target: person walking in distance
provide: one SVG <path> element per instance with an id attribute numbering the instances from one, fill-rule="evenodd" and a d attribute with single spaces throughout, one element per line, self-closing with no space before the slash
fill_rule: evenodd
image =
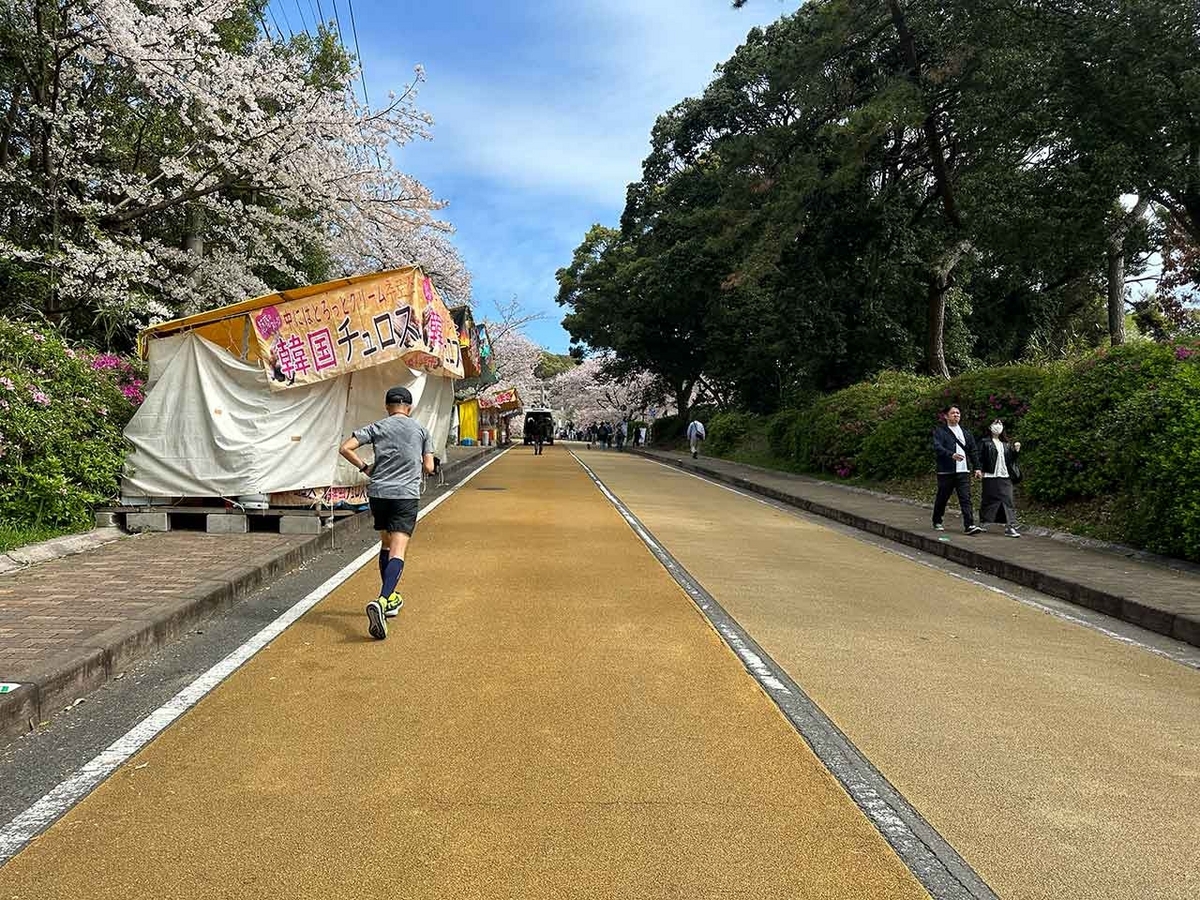
<path id="1" fill-rule="evenodd" d="M 984 531 L 973 519 L 970 481 L 972 471 L 977 479 L 982 476 L 975 439 L 961 424 L 961 412 L 957 406 L 949 406 L 944 413 L 945 422 L 934 429 L 932 442 L 937 464 L 937 489 L 933 513 L 933 526 L 935 530 L 944 531 L 943 518 L 950 494 L 957 493 L 966 534 L 975 535 Z"/>
<path id="2" fill-rule="evenodd" d="M 996 420 L 990 426 L 990 435 L 982 441 L 979 449 L 983 475 L 980 510 L 980 522 L 985 523 L 1005 523 L 1005 535 L 1016 538 L 1020 536 L 1016 528 L 1017 520 L 1012 485 L 1021 478 L 1017 460 L 1020 449 L 1020 442 L 1010 442 L 1002 421 Z"/>
<path id="3" fill-rule="evenodd" d="M 692 420 L 689 424 L 686 432 L 692 458 L 697 460 L 699 447 L 706 436 L 705 428 L 702 422 L 698 418 Z"/>
<path id="4" fill-rule="evenodd" d="M 386 417 L 356 430 L 340 447 L 341 456 L 370 478 L 367 493 L 376 529 L 380 535 L 379 565 L 381 584 L 379 598 L 367 603 L 368 631 L 377 640 L 387 636 L 387 619 L 396 616 L 403 605 L 403 599 L 396 589 L 404 568 L 405 551 L 416 525 L 421 489 L 422 472 L 432 474 L 435 468 L 431 435 L 425 427 L 411 418 L 413 399 L 410 391 L 403 387 L 392 387 L 385 394 Z M 375 459 L 372 464 L 365 463 L 355 451 L 368 443 L 374 447 Z"/>

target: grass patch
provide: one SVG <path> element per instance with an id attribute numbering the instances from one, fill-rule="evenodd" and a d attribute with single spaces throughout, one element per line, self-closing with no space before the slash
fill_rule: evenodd
<path id="1" fill-rule="evenodd" d="M 57 527 L 22 525 L 0 521 L 0 552 L 6 552 L 23 546 L 48 540 L 70 534 L 88 531 L 91 527 Z"/>

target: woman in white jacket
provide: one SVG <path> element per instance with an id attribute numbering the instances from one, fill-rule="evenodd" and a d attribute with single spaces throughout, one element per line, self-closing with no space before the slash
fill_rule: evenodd
<path id="1" fill-rule="evenodd" d="M 1006 525 L 1005 534 L 1010 537 L 1019 537 L 1016 527 L 1017 519 L 1012 484 L 1021 479 L 1017 461 L 1020 449 L 1020 442 L 1010 442 L 1002 421 L 996 420 L 990 425 L 990 434 L 979 442 L 979 454 L 983 477 L 983 485 L 980 506 L 980 519 L 982 523 L 1002 523 Z"/>

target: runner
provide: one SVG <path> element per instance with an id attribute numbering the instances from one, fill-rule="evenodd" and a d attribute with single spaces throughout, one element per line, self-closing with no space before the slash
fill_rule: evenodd
<path id="1" fill-rule="evenodd" d="M 405 550 L 416 525 L 423 472 L 431 475 L 435 469 L 431 434 L 423 426 L 411 418 L 412 394 L 406 387 L 393 387 L 387 391 L 385 398 L 387 417 L 357 430 L 340 446 L 340 455 L 370 478 L 367 492 L 376 527 L 381 537 L 379 564 L 382 585 L 379 598 L 367 604 L 368 630 L 372 638 L 383 639 L 387 634 L 386 619 L 397 615 L 404 602 L 396 587 L 403 571 Z M 371 464 L 366 463 L 354 452 L 366 443 L 374 446 L 376 460 Z"/>

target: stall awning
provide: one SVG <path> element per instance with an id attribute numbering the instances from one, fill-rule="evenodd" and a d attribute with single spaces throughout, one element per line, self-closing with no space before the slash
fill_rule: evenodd
<path id="1" fill-rule="evenodd" d="M 413 369 L 452 378 L 463 378 L 461 339 L 452 317 L 429 278 L 418 267 L 408 267 L 272 293 L 225 307 L 153 326 L 139 334 L 139 350 L 145 358 L 150 341 L 184 331 L 192 331 L 242 360 L 263 367 L 271 389 L 276 391 L 335 378 L 347 373 L 399 360 Z"/>

